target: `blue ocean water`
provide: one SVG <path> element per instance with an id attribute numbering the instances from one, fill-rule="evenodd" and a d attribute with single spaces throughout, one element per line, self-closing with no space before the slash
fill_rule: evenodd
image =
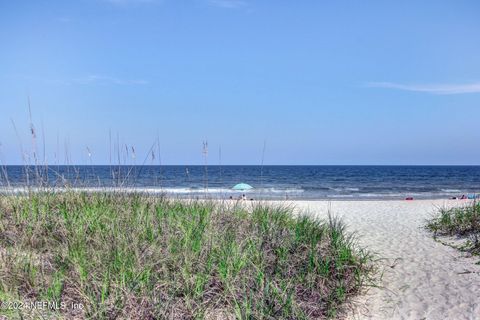
<path id="1" fill-rule="evenodd" d="M 407 197 L 422 198 L 444 198 L 480 192 L 480 166 L 258 166 L 73 166 L 27 167 L 21 166 L 5 166 L 0 171 L 0 191 L 23 190 L 26 186 L 37 187 L 40 183 L 61 188 L 66 186 L 91 190 L 105 189 L 112 190 L 118 188 L 159 194 L 163 193 L 177 197 L 204 197 L 221 198 L 238 197 L 244 194 L 249 198 L 263 199 L 399 199 Z M 234 191 L 231 187 L 241 182 L 250 184 L 254 189 L 247 191 Z"/>

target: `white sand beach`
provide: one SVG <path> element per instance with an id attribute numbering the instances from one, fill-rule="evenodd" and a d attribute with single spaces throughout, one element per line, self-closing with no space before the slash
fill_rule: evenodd
<path id="1" fill-rule="evenodd" d="M 380 258 L 385 258 L 379 262 L 384 273 L 381 285 L 385 288 L 373 288 L 366 294 L 358 298 L 359 305 L 348 318 L 355 319 L 480 319 L 480 265 L 475 264 L 480 257 L 469 257 L 455 249 L 435 241 L 429 233 L 422 228 L 425 220 L 434 212 L 436 207 L 444 206 L 462 205 L 466 202 L 454 200 L 416 200 L 412 201 L 299 201 L 292 202 L 299 211 L 307 211 L 311 214 L 320 217 L 327 217 L 329 208 L 333 214 L 341 217 L 351 231 L 355 231 L 358 235 L 360 244 L 372 251 Z"/>

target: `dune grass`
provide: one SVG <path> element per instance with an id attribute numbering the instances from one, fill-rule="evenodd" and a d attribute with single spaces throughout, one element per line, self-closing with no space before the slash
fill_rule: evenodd
<path id="1" fill-rule="evenodd" d="M 438 235 L 451 236 L 456 236 L 460 238 L 465 238 L 466 242 L 461 247 L 462 250 L 475 254 L 480 254 L 480 202 L 475 201 L 470 204 L 462 207 L 447 208 L 441 208 L 437 213 L 437 214 L 427 221 L 426 228 L 432 232 L 433 232 L 435 237 Z"/>
<path id="2" fill-rule="evenodd" d="M 374 271 L 370 254 L 356 246 L 354 239 L 346 233 L 343 225 L 339 220 L 320 221 L 304 216 L 294 217 L 291 208 L 258 204 L 250 206 L 197 201 L 181 201 L 135 194 L 118 194 L 69 192 L 65 193 L 34 193 L 23 196 L 0 196 L 0 299 L 3 307 L 0 313 L 14 319 L 28 318 L 129 319 L 319 319 L 336 317 L 350 303 L 353 296 L 370 285 Z M 4 302 L 22 303 L 40 301 L 56 302 L 63 307 L 31 308 L 5 308 Z"/>

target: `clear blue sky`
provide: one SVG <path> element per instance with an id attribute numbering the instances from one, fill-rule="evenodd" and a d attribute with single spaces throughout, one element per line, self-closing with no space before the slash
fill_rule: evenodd
<path id="1" fill-rule="evenodd" d="M 57 152 L 62 163 L 67 145 L 73 163 L 89 163 L 86 147 L 90 148 L 92 163 L 109 163 L 109 132 L 123 144 L 136 147 L 137 163 L 141 163 L 158 134 L 163 164 L 202 164 L 202 140 L 209 142 L 209 163 L 217 165 L 221 146 L 223 164 L 261 164 L 263 144 L 266 140 L 265 164 L 480 164 L 480 1 L 344 1 L 220 0 L 105 0 L 33 1 L 0 1 L 0 159 L 7 164 L 22 163 L 21 145 L 27 153 L 31 148 L 27 99 L 30 95 L 38 151 L 41 157 L 44 131 L 47 161 L 53 163 Z"/>

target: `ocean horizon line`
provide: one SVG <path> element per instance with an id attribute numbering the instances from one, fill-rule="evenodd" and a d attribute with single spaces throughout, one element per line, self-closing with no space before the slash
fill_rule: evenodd
<path id="1" fill-rule="evenodd" d="M 208 165 L 202 164 L 50 164 L 1 164 L 0 167 L 49 167 L 53 166 L 57 167 L 115 167 L 155 167 L 164 166 L 177 167 L 181 166 L 198 167 L 276 167 L 480 167 L 480 164 L 262 164 L 206 164 Z"/>

